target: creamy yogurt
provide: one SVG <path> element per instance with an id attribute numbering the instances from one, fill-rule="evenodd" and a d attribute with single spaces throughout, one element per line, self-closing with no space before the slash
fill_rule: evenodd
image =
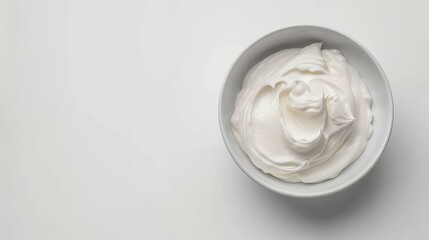
<path id="1" fill-rule="evenodd" d="M 236 99 L 235 108 L 232 118 L 233 134 L 239 145 L 249 157 L 255 166 L 267 173 L 287 182 L 297 182 L 314 183 L 335 177 L 346 167 L 358 158 L 365 148 L 368 140 L 372 134 L 372 123 L 373 115 L 371 109 L 372 98 L 366 86 L 355 69 L 348 62 L 338 50 L 321 50 L 321 43 L 315 43 L 301 49 L 289 49 L 280 51 L 268 57 L 254 66 L 245 76 L 241 90 Z"/>

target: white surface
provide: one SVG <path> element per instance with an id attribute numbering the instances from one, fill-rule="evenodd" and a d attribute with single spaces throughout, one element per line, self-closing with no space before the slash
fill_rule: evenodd
<path id="1" fill-rule="evenodd" d="M 427 1 L 274 1 L 209 2 L 195 1 L 60 1 L 56 0 L 26 1 L 1 0 L 0 9 L 0 239 L 262 239 L 386 239 L 423 238 L 428 234 L 429 208 L 429 189 L 427 185 L 429 120 L 427 94 L 429 83 L 427 76 L 429 31 L 425 25 L 429 20 Z M 393 135 L 385 153 L 370 174 L 352 188 L 335 196 L 313 200 L 302 200 L 286 198 L 266 190 L 245 176 L 230 157 L 222 141 L 217 120 L 217 103 L 220 86 L 227 69 L 238 53 L 257 38 L 275 29 L 296 24 L 316 24 L 344 31 L 364 44 L 378 59 L 390 80 L 395 102 L 395 121 Z"/>

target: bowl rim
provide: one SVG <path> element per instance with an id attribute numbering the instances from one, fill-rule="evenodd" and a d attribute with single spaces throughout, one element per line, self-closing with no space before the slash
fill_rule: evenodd
<path id="1" fill-rule="evenodd" d="M 275 30 L 268 33 L 259 38 L 243 50 L 238 55 L 230 65 L 222 84 L 220 91 L 218 102 L 218 119 L 222 137 L 227 149 L 234 161 L 247 176 L 264 187 L 274 192 L 285 196 L 301 198 L 313 198 L 327 196 L 341 191 L 349 187 L 364 177 L 374 166 L 379 159 L 386 148 L 390 139 L 394 122 L 394 104 L 393 97 L 390 85 L 386 75 L 383 69 L 373 54 L 364 46 L 358 41 L 349 35 L 337 30 L 330 28 L 313 25 L 295 25 L 286 27 Z M 240 58 L 250 49 L 267 37 L 268 37 L 279 32 L 297 28 L 316 29 L 327 30 L 342 35 L 360 47 L 373 61 L 381 74 L 384 83 L 387 90 L 388 97 L 391 105 L 391 115 L 388 122 L 389 126 L 388 132 L 383 139 L 383 145 L 378 151 L 375 158 L 359 172 L 346 181 L 334 187 L 320 191 L 308 193 L 301 193 L 285 191 L 284 190 L 273 186 L 261 180 L 248 172 L 242 165 L 238 158 L 239 158 L 226 140 L 226 130 L 223 121 L 222 104 L 226 82 L 230 75 L 232 69 Z M 291 185 L 295 183 L 287 183 Z"/>

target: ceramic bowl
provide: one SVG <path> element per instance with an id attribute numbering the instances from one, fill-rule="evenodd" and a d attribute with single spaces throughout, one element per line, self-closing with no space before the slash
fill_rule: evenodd
<path id="1" fill-rule="evenodd" d="M 355 183 L 370 171 L 382 154 L 388 142 L 392 130 L 394 115 L 393 99 L 388 81 L 380 65 L 375 58 L 364 46 L 345 34 L 327 28 L 315 26 L 292 26 L 272 32 L 262 37 L 245 49 L 238 57 L 228 72 L 221 89 L 219 101 L 219 119 L 221 132 L 225 143 L 232 157 L 241 169 L 252 179 L 263 186 L 277 193 L 289 196 L 306 198 L 317 197 L 332 194 L 345 189 Z M 373 101 L 371 106 L 374 116 L 372 124 L 374 130 L 373 134 L 369 140 L 366 148 L 359 158 L 342 171 L 337 177 L 316 184 L 292 183 L 284 182 L 268 174 L 255 167 L 249 158 L 241 149 L 233 136 L 231 122 L 236 97 L 241 88 L 244 77 L 251 67 L 268 56 L 280 50 L 290 48 L 301 48 L 315 42 L 323 42 L 322 49 L 338 49 L 357 70 L 370 91 Z"/>

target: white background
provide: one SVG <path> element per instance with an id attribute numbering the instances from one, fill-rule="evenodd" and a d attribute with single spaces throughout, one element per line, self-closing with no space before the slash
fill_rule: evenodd
<path id="1" fill-rule="evenodd" d="M 429 233 L 429 162 L 428 157 L 429 113 L 429 60 L 428 1 L 184 1 L 78 0 L 74 1 L 46 0 L 0 0 L 0 239 L 62 240 L 111 239 L 425 239 Z M 270 192 L 249 179 L 235 164 L 226 150 L 219 131 L 217 116 L 217 104 L 220 87 L 228 68 L 239 53 L 259 37 L 279 28 L 304 24 L 315 24 L 340 30 L 359 40 L 376 56 L 390 80 L 395 102 L 395 121 L 393 134 L 385 153 L 370 174 L 350 189 L 331 197 L 312 200 L 291 199 Z"/>

